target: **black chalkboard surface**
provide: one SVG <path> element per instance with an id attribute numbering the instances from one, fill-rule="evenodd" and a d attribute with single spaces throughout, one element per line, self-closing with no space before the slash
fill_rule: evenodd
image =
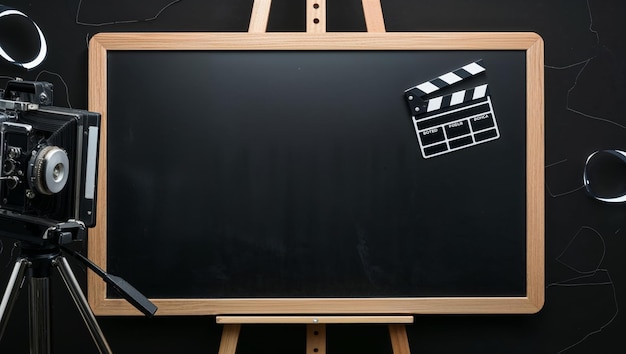
<path id="1" fill-rule="evenodd" d="M 459 34 L 249 34 L 143 34 L 99 34 L 90 43 L 90 110 L 102 112 L 106 125 L 99 191 L 102 212 L 90 240 L 89 256 L 113 274 L 119 274 L 158 304 L 160 314 L 273 313 L 508 313 L 537 311 L 543 304 L 543 81 L 541 39 L 528 33 Z M 498 139 L 425 159 L 421 152 L 404 90 L 481 59 L 486 72 L 443 89 L 437 94 L 448 94 L 487 82 L 499 133 Z M 90 303 L 97 314 L 134 313 L 127 305 L 90 276 Z"/>

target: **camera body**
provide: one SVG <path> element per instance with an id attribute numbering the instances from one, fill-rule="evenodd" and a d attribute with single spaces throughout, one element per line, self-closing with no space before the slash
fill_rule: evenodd
<path id="1" fill-rule="evenodd" d="M 64 222 L 70 220 L 80 221 L 87 226 L 95 226 L 97 161 L 98 157 L 100 114 L 86 111 L 52 106 L 52 84 L 41 82 L 10 81 L 0 100 L 0 216 L 40 224 Z"/>

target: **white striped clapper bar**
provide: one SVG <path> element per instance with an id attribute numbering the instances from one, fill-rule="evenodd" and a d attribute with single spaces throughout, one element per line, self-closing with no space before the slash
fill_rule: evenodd
<path id="1" fill-rule="evenodd" d="M 500 136 L 487 84 L 482 84 L 469 89 L 460 90 L 444 96 L 432 97 L 437 91 L 486 72 L 481 59 L 453 71 L 444 74 L 436 78 L 407 89 L 405 94 L 411 113 L 423 157 L 429 158 L 496 139 Z"/>

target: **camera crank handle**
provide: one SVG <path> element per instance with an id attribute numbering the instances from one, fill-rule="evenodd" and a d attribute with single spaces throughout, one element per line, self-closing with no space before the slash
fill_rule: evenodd
<path id="1" fill-rule="evenodd" d="M 120 277 L 109 274 L 92 262 L 86 257 L 79 253 L 69 249 L 67 247 L 61 246 L 62 250 L 70 254 L 74 257 L 82 262 L 104 280 L 108 284 L 120 295 L 145 315 L 149 317 L 153 317 L 158 308 L 153 303 L 130 284 Z"/>

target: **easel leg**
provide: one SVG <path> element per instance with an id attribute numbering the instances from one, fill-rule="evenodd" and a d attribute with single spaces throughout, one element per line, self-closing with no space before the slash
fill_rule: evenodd
<path id="1" fill-rule="evenodd" d="M 219 354 L 235 354 L 237 346 L 238 338 L 240 333 L 241 325 L 239 324 L 228 324 L 224 326 L 220 343 Z"/>
<path id="2" fill-rule="evenodd" d="M 389 324 L 389 330 L 393 352 L 395 354 L 410 354 L 410 349 L 408 341 L 408 338 L 405 325 L 401 324 Z"/>
<path id="3" fill-rule="evenodd" d="M 326 354 L 326 329 L 325 324 L 307 324 L 307 337 L 306 354 Z"/>

